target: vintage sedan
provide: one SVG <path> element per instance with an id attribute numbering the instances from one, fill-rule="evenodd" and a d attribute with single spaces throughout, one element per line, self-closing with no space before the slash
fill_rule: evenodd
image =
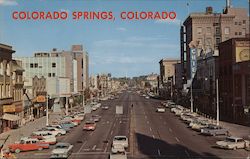
<path id="1" fill-rule="evenodd" d="M 114 136 L 112 144 L 113 146 L 116 145 L 121 145 L 125 148 L 128 148 L 128 138 L 125 136 Z"/>
<path id="2" fill-rule="evenodd" d="M 165 108 L 161 107 L 157 107 L 156 112 L 163 113 L 165 112 Z"/>
<path id="3" fill-rule="evenodd" d="M 222 148 L 225 149 L 234 149 L 232 150 L 240 149 L 249 148 L 250 144 L 249 141 L 243 139 L 239 137 L 235 137 L 231 136 L 232 137 L 228 137 L 223 141 L 217 141 L 216 143 L 216 147 Z"/>
<path id="4" fill-rule="evenodd" d="M 53 149 L 51 153 L 51 157 L 50 157 L 51 159 L 60 158 L 60 159 L 64 158 L 68 158 L 72 152 L 73 147 L 74 146 L 68 143 L 57 143 L 54 149 Z"/>
<path id="5" fill-rule="evenodd" d="M 224 128 L 220 126 L 214 125 L 208 125 L 210 126 L 201 129 L 201 134 L 206 135 L 214 136 L 219 135 L 228 135 L 229 133 L 228 129 Z"/>
<path id="6" fill-rule="evenodd" d="M 94 121 L 91 120 L 87 121 L 84 123 L 83 130 L 93 130 L 91 131 L 95 130 L 96 126 L 96 125 L 95 121 Z"/>
<path id="7" fill-rule="evenodd" d="M 115 144 L 117 145 L 113 145 L 111 151 L 109 158 L 110 159 L 127 159 L 127 154 L 123 146 L 119 144 Z"/>
<path id="8" fill-rule="evenodd" d="M 25 137 L 23 139 L 22 137 L 20 141 L 13 144 L 8 145 L 10 151 L 13 152 L 18 153 L 22 151 L 27 151 L 38 150 L 47 149 L 49 148 L 49 144 L 41 142 L 38 139 Z"/>

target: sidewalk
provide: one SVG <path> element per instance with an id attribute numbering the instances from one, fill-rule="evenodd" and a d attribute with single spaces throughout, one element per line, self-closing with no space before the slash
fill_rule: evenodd
<path id="1" fill-rule="evenodd" d="M 7 147 L 10 143 L 14 143 L 15 141 L 19 141 L 21 137 L 27 136 L 31 135 L 32 132 L 37 130 L 41 128 L 46 126 L 46 116 L 44 116 L 42 117 L 34 120 L 34 121 L 27 123 L 23 126 L 17 129 L 13 129 L 9 131 L 5 132 L 1 134 L 0 135 L 0 146 L 4 140 L 5 139 L 9 136 L 9 137 L 4 146 L 3 147 L 3 148 L 7 148 Z M 49 114 L 49 121 L 51 122 L 56 119 L 60 118 L 60 114 Z"/>
<path id="2" fill-rule="evenodd" d="M 228 129 L 230 133 L 230 135 L 244 138 L 245 139 L 250 140 L 250 127 L 240 125 L 226 122 L 220 121 L 220 125 L 223 127 Z"/>

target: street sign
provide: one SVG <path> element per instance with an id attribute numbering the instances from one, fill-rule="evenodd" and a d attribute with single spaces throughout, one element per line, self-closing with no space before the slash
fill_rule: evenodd
<path id="1" fill-rule="evenodd" d="M 116 106 L 116 114 L 123 114 L 123 106 Z"/>
<path id="2" fill-rule="evenodd" d="M 197 69 L 197 57 L 196 59 L 197 55 L 197 49 L 195 48 L 191 48 L 190 51 L 190 59 L 191 57 L 190 62 L 191 62 L 190 67 L 191 67 L 190 69 L 191 77 L 191 81 L 194 77 Z"/>

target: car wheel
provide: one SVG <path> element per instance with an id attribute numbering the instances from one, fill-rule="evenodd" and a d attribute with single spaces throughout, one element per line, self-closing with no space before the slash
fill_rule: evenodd
<path id="1" fill-rule="evenodd" d="M 41 147 L 37 149 L 40 151 L 44 149 Z"/>
<path id="2" fill-rule="evenodd" d="M 20 153 L 21 150 L 20 149 L 16 149 L 15 152 L 16 153 Z"/>

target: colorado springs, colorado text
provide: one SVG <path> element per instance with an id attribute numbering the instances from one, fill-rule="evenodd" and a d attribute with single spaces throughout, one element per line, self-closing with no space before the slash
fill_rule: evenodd
<path id="1" fill-rule="evenodd" d="M 51 11 L 53 12 L 47 11 L 49 12 L 41 11 L 15 11 L 13 12 L 12 13 L 12 19 L 17 20 L 66 20 L 68 19 L 70 15 L 73 20 L 115 20 L 114 12 L 110 11 L 95 12 L 93 11 L 75 11 L 70 14 L 69 12 L 63 11 Z M 158 12 L 146 11 L 123 11 L 125 12 L 120 12 L 119 15 L 120 19 L 125 20 L 148 20 L 153 19 L 151 20 L 160 19 L 167 20 L 165 19 L 173 20 L 177 17 L 176 12 L 172 11 L 169 12 L 165 11 Z"/>

